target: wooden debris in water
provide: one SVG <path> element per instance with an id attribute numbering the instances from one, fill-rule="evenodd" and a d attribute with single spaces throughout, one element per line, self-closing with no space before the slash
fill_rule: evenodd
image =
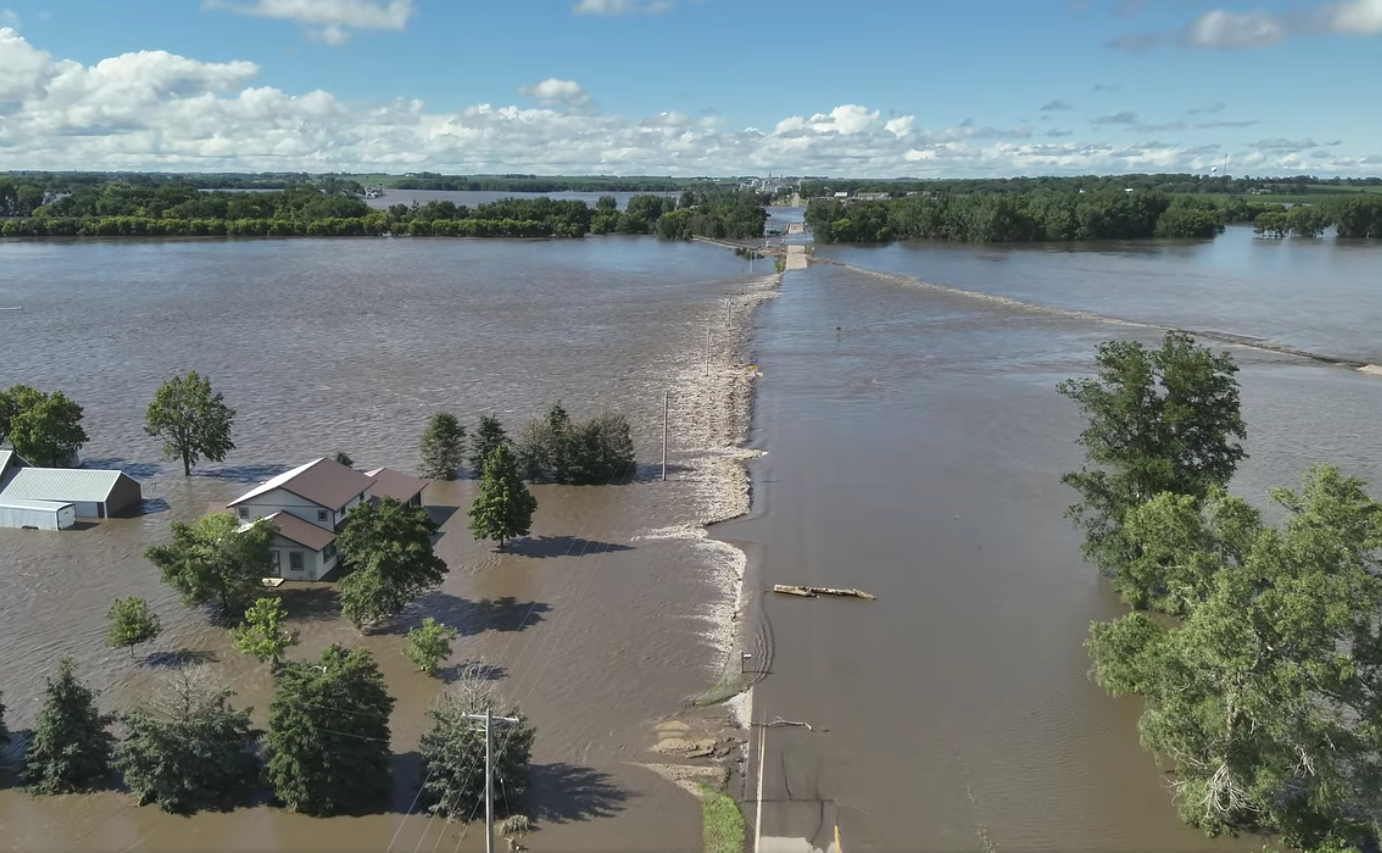
<path id="1" fill-rule="evenodd" d="M 856 589 L 848 589 L 814 586 L 779 584 L 775 584 L 772 590 L 776 593 L 804 597 L 815 597 L 822 595 L 841 597 L 850 597 L 868 600 L 877 600 L 875 595 Z"/>

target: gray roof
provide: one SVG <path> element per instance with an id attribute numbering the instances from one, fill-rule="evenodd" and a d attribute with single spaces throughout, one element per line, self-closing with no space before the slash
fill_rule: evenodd
<path id="1" fill-rule="evenodd" d="M 72 503 L 62 502 L 29 500 L 7 499 L 0 497 L 0 508 L 24 509 L 48 511 L 53 511 L 72 506 Z"/>
<path id="2" fill-rule="evenodd" d="M 106 470 L 33 468 L 24 468 L 18 470 L 0 493 L 0 501 L 29 500 L 68 502 L 105 502 L 110 496 L 120 478 L 126 475 L 119 471 Z"/>

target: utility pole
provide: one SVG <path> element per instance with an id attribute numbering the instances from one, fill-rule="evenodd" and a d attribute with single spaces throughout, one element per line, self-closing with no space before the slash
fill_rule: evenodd
<path id="1" fill-rule="evenodd" d="M 670 392 L 664 391 L 664 419 L 662 441 L 662 468 L 661 477 L 662 481 L 666 481 L 667 473 L 668 438 L 669 426 L 669 404 Z"/>
<path id="2" fill-rule="evenodd" d="M 486 827 L 486 853 L 494 853 L 493 787 L 493 753 L 492 734 L 493 724 L 497 722 L 512 724 L 518 723 L 520 719 L 513 717 L 494 717 L 488 707 L 483 715 L 469 714 L 465 715 L 468 719 L 485 722 L 485 805 Z"/>

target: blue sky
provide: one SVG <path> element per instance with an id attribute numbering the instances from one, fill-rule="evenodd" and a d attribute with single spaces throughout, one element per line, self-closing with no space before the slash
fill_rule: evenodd
<path id="1" fill-rule="evenodd" d="M 1358 98 L 1382 65 L 1382 0 L 1218 0 L 975 0 L 971 2 L 698 0 L 90 0 L 0 0 L 0 168 L 276 169 L 639 174 L 797 174 L 921 176 L 1208 170 L 1228 157 L 1233 174 L 1382 174 L 1382 111 L 1362 107 Z"/>

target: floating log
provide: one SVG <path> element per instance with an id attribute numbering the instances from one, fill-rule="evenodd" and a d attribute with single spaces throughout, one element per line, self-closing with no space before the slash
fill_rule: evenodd
<path id="1" fill-rule="evenodd" d="M 850 597 L 868 600 L 876 600 L 876 596 L 857 589 L 848 589 L 814 586 L 779 584 L 775 584 L 772 590 L 776 593 L 804 597 L 816 597 L 820 595 L 825 595 L 841 597 Z"/>

